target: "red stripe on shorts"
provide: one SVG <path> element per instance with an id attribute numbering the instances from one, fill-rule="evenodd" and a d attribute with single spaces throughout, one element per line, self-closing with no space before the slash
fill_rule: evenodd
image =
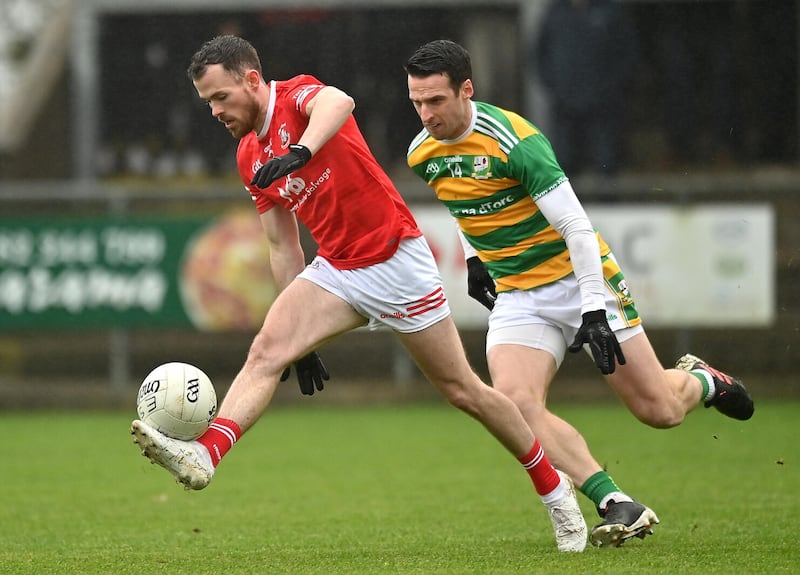
<path id="1" fill-rule="evenodd" d="M 413 305 L 407 307 L 408 317 L 413 317 L 421 315 L 439 307 L 445 303 L 446 299 L 442 288 L 440 287 L 436 289 L 436 290 L 425 296 Z"/>

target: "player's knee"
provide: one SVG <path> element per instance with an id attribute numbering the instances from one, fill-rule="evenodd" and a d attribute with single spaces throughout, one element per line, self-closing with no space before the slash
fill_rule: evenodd
<path id="1" fill-rule="evenodd" d="M 452 406 L 473 416 L 477 414 L 477 410 L 476 405 L 469 394 L 465 393 L 463 389 L 458 389 L 454 388 L 449 390 L 445 395 L 446 399 Z"/>
<path id="2" fill-rule="evenodd" d="M 506 383 L 499 380 L 492 386 L 511 400 L 522 412 L 537 412 L 545 409 L 545 404 L 544 397 L 539 393 L 525 386 L 519 385 L 514 382 Z"/>
<path id="3" fill-rule="evenodd" d="M 271 344 L 267 338 L 261 337 L 260 334 L 254 340 L 248 352 L 246 364 L 251 370 L 264 374 L 271 373 L 282 372 L 288 361 L 285 357 L 285 351 L 279 346 Z"/>
<path id="4" fill-rule="evenodd" d="M 479 411 L 478 406 L 479 403 L 474 394 L 468 386 L 461 382 L 440 382 L 436 385 L 440 390 L 450 405 L 473 416 L 477 415 Z"/>

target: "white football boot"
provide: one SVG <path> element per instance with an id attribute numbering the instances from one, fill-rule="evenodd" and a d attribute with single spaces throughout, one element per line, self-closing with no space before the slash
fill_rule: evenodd
<path id="1" fill-rule="evenodd" d="M 142 454 L 150 459 L 151 463 L 155 463 L 170 471 L 178 483 L 182 484 L 186 490 L 200 490 L 209 485 L 214 473 L 214 467 L 207 449 L 196 441 L 184 441 L 171 438 L 161 433 L 151 426 L 139 420 L 134 420 L 131 425 L 131 433 L 134 437 L 134 442 L 142 449 Z"/>
<path id="2" fill-rule="evenodd" d="M 572 480 L 564 473 L 557 470 L 558 474 L 568 487 L 567 491 L 564 496 L 546 506 L 552 522 L 555 532 L 558 549 L 563 552 L 581 552 L 585 549 L 587 542 L 587 526 L 580 508 Z"/>

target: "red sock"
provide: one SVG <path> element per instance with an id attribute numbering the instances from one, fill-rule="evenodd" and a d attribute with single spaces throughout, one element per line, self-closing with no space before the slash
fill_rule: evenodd
<path id="1" fill-rule="evenodd" d="M 544 452 L 537 438 L 532 448 L 528 454 L 518 459 L 525 468 L 532 480 L 538 494 L 542 496 L 552 492 L 560 484 L 560 478 Z"/>
<path id="2" fill-rule="evenodd" d="M 217 418 L 211 422 L 209 428 L 197 441 L 206 447 L 210 453 L 213 465 L 216 467 L 220 461 L 242 435 L 241 429 L 237 423 L 228 419 Z"/>

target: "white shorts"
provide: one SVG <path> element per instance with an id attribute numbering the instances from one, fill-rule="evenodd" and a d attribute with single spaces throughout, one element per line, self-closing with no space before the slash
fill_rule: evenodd
<path id="1" fill-rule="evenodd" d="M 393 257 L 384 262 L 361 268 L 342 270 L 334 268 L 325 258 L 318 256 L 297 276 L 312 282 L 346 301 L 359 313 L 367 318 L 370 330 L 384 325 L 398 332 L 409 333 L 420 331 L 450 316 L 450 309 L 443 290 L 442 280 L 433 255 L 424 237 L 403 239 Z"/>
<path id="2" fill-rule="evenodd" d="M 581 323 L 581 298 L 576 276 L 570 275 L 551 284 L 530 290 L 515 290 L 499 293 L 490 317 L 486 343 L 487 351 L 497 344 L 517 344 L 550 352 L 559 367 L 568 347 L 572 343 Z M 603 269 L 605 277 L 607 320 L 620 343 L 643 331 L 635 304 L 629 292 L 623 275 L 613 255 L 603 257 Z"/>

